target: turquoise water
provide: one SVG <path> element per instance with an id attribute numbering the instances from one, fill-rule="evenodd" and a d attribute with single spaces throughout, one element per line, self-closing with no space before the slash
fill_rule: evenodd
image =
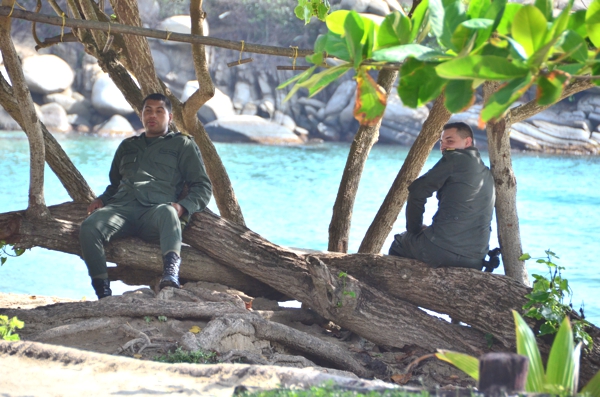
<path id="1" fill-rule="evenodd" d="M 283 147 L 242 144 L 215 144 L 228 171 L 249 228 L 280 245 L 326 250 L 332 208 L 350 145 L 328 143 L 298 147 Z M 514 154 L 513 163 L 518 182 L 518 207 L 524 251 L 535 257 L 543 256 L 544 250 L 551 249 L 561 257 L 558 264 L 567 268 L 563 273 L 574 290 L 573 303 L 577 309 L 584 302 L 587 318 L 600 325 L 600 296 L 595 290 L 600 287 L 600 275 L 598 267 L 600 228 L 600 197 L 594 180 L 600 173 L 600 158 Z M 85 266 L 79 257 L 36 248 L 17 258 L 11 258 L 0 270 L 0 291 L 77 298 L 93 296 Z M 362 179 L 355 205 L 349 247 L 351 252 L 355 252 L 407 154 L 407 148 L 378 145 L 373 148 Z M 27 206 L 28 172 L 28 143 L 22 132 L 0 134 L 0 212 L 23 209 Z M 101 193 L 108 183 L 108 171 L 112 157 L 120 140 L 94 137 L 60 139 L 61 144 L 97 194 Z M 46 200 L 49 205 L 71 200 L 51 171 L 47 169 L 45 189 Z M 426 218 L 430 219 L 437 207 L 434 199 L 427 204 Z M 437 151 L 431 154 L 424 169 L 429 169 L 440 157 Z M 404 227 L 404 215 L 402 211 L 393 232 L 400 232 Z M 538 264 L 530 263 L 529 273 L 546 272 Z M 119 293 L 132 288 L 116 282 L 113 291 Z M 497 238 L 494 232 L 490 246 L 497 246 Z M 385 252 L 392 239 L 390 234 L 384 247 Z M 216 212 L 216 207 L 212 201 L 208 206 Z"/>

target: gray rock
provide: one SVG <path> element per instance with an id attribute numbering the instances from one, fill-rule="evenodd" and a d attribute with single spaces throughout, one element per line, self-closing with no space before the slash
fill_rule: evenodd
<path id="1" fill-rule="evenodd" d="M 296 126 L 293 132 L 298 136 L 305 142 L 309 140 L 309 131 L 301 127 Z"/>
<path id="2" fill-rule="evenodd" d="M 71 96 L 60 93 L 53 94 L 49 94 L 44 97 L 44 101 L 47 103 L 57 103 L 64 108 L 67 113 L 71 113 L 69 111 L 71 108 L 77 101 Z"/>
<path id="3" fill-rule="evenodd" d="M 296 124 L 294 120 L 288 115 L 287 115 L 279 110 L 275 110 L 273 116 L 272 121 L 278 124 L 280 124 L 292 131 L 296 130 Z"/>
<path id="4" fill-rule="evenodd" d="M 258 79 L 257 79 L 260 90 L 263 95 L 272 95 L 273 91 L 273 90 L 268 80 L 268 79 L 267 75 L 263 72 L 261 72 L 258 77 Z"/>
<path id="5" fill-rule="evenodd" d="M 319 120 L 323 120 L 325 117 L 325 109 L 323 108 L 321 108 L 317 110 L 316 116 Z"/>
<path id="6" fill-rule="evenodd" d="M 349 80 L 340 84 L 336 89 L 327 104 L 324 112 L 326 117 L 332 114 L 337 114 L 342 111 L 355 96 L 356 86 L 356 82 L 353 80 Z"/>
<path id="7" fill-rule="evenodd" d="M 132 135 L 136 132 L 127 119 L 120 115 L 113 115 L 108 121 L 100 125 L 94 127 L 93 131 L 97 134 L 101 136 Z"/>
<path id="8" fill-rule="evenodd" d="M 40 107 L 41 116 L 40 119 L 51 132 L 58 132 L 63 133 L 70 132 L 72 129 L 67 117 L 67 114 L 64 108 L 57 103 L 49 103 Z"/>
<path id="9" fill-rule="evenodd" d="M 578 101 L 577 106 L 577 110 L 582 111 L 587 114 L 593 112 L 596 107 L 600 107 L 600 95 L 587 94 Z"/>
<path id="10" fill-rule="evenodd" d="M 395 11 L 395 10 L 400 11 L 402 8 L 401 4 L 396 0 L 385 0 L 390 9 L 390 10 Z"/>
<path id="11" fill-rule="evenodd" d="M 198 116 L 203 123 L 208 123 L 221 118 L 235 115 L 235 113 L 231 99 L 218 88 L 215 88 L 215 95 L 201 107 L 198 112 Z M 199 87 L 197 79 L 192 81 L 188 81 L 184 87 L 181 99 L 184 101 L 188 99 Z"/>
<path id="12" fill-rule="evenodd" d="M 249 115 L 254 116 L 252 115 L 257 115 L 257 111 L 258 109 L 257 105 L 252 102 L 249 102 L 245 104 L 240 114 L 245 115 Z"/>
<path id="13" fill-rule="evenodd" d="M 313 107 L 309 105 L 306 105 L 304 109 L 306 113 L 308 116 L 312 116 L 315 119 L 317 119 L 318 111 Z"/>
<path id="14" fill-rule="evenodd" d="M 356 121 L 354 117 L 354 108 L 356 100 L 355 96 L 353 96 L 350 101 L 346 106 L 339 114 L 339 123 L 343 131 L 348 131 L 353 124 L 354 126 Z"/>
<path id="15" fill-rule="evenodd" d="M 93 112 L 93 107 L 91 101 L 88 99 L 82 99 L 84 100 L 77 101 L 73 104 L 67 112 L 69 114 L 77 114 L 89 119 L 91 119 Z"/>
<path id="16" fill-rule="evenodd" d="M 429 111 L 425 106 L 417 109 L 412 109 L 404 106 L 396 94 L 391 94 L 388 99 L 388 104 L 386 108 L 382 122 L 382 124 L 399 132 L 404 132 L 416 136 L 419 134 L 423 123 L 429 114 Z"/>
<path id="17" fill-rule="evenodd" d="M 91 98 L 93 107 L 101 114 L 107 116 L 111 116 L 117 114 L 122 115 L 126 115 L 130 114 L 134 111 L 121 92 L 107 74 L 104 73 L 97 78 L 93 86 Z"/>
<path id="18" fill-rule="evenodd" d="M 89 118 L 85 117 L 84 115 L 78 114 L 69 114 L 68 116 L 67 114 L 67 119 L 70 124 L 76 127 L 83 126 L 88 127 L 88 131 L 92 124 Z"/>
<path id="19" fill-rule="evenodd" d="M 298 99 L 298 103 L 302 105 L 309 106 L 311 106 L 317 109 L 324 108 L 326 107 L 326 104 L 323 102 L 313 98 L 302 97 Z"/>
<path id="20" fill-rule="evenodd" d="M 233 105 L 235 109 L 242 109 L 245 104 L 253 100 L 251 87 L 249 83 L 240 81 L 238 81 L 235 85 L 233 100 Z"/>
<path id="21" fill-rule="evenodd" d="M 159 77 L 164 78 L 171 72 L 171 62 L 169 58 L 166 54 L 161 51 L 157 49 L 151 49 L 151 52 L 155 67 L 157 73 Z"/>
<path id="22" fill-rule="evenodd" d="M 238 115 L 214 121 L 205 125 L 206 130 L 212 140 L 216 142 L 246 142 L 281 145 L 292 144 L 301 144 L 302 140 L 295 134 L 283 126 L 266 120 L 257 116 Z"/>
<path id="23" fill-rule="evenodd" d="M 148 24 L 149 26 L 153 26 L 156 24 L 160 10 L 160 7 L 157 0 L 138 0 L 138 5 L 139 13 L 142 23 Z"/>
<path id="24" fill-rule="evenodd" d="M 340 4 L 341 9 L 349 10 L 353 10 L 358 12 L 361 13 L 365 12 L 369 6 L 371 2 L 371 0 L 342 0 Z"/>
<path id="25" fill-rule="evenodd" d="M 367 13 L 371 13 L 380 16 L 384 16 L 384 17 L 391 12 L 389 6 L 387 2 L 383 0 L 371 0 L 366 10 Z"/>
<path id="26" fill-rule="evenodd" d="M 72 69 L 65 61 L 54 55 L 39 55 L 25 58 L 22 63 L 26 83 L 32 92 L 43 94 L 48 94 L 61 92 L 70 87 L 74 80 L 75 75 Z"/>
<path id="27" fill-rule="evenodd" d="M 191 20 L 189 15 L 176 15 L 165 19 L 158 24 L 157 29 L 172 32 L 187 34 L 191 34 Z M 162 44 L 167 45 L 177 45 L 188 46 L 190 44 L 171 41 L 162 41 Z M 207 22 L 205 18 L 203 25 L 203 36 L 209 36 L 209 28 Z"/>
<path id="28" fill-rule="evenodd" d="M 270 119 L 272 118 L 275 111 L 275 107 L 272 101 L 268 100 L 263 100 L 259 106 L 258 105 L 258 109 L 257 114 L 261 117 L 265 118 Z"/>
<path id="29" fill-rule="evenodd" d="M 324 139 L 328 141 L 338 141 L 340 137 L 340 133 L 338 129 L 332 126 L 327 125 L 323 123 L 318 123 L 317 128 L 317 130 L 320 136 Z"/>
<path id="30" fill-rule="evenodd" d="M 405 146 L 411 146 L 417 138 L 415 136 L 406 132 L 396 130 L 383 125 L 381 125 L 379 132 L 379 141 L 383 143 L 390 143 L 399 144 Z"/>

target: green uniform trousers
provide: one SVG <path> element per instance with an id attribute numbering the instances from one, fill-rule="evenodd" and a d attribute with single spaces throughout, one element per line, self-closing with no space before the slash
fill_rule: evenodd
<path id="1" fill-rule="evenodd" d="M 163 256 L 170 252 L 174 252 L 180 255 L 182 236 L 181 224 L 178 218 L 176 209 L 169 203 L 152 206 L 144 206 L 135 200 L 124 204 L 110 204 L 95 211 L 82 223 L 80 230 L 80 240 L 83 258 L 87 266 L 90 277 L 95 278 L 105 278 L 107 273 L 106 259 L 104 249 L 104 244 L 109 242 L 114 237 L 120 237 L 135 236 L 151 242 L 160 242 L 161 251 Z"/>

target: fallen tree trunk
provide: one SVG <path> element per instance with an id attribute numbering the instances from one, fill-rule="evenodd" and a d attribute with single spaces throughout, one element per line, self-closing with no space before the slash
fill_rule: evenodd
<path id="1" fill-rule="evenodd" d="M 414 260 L 372 254 L 302 254 L 273 244 L 246 228 L 220 218 L 209 211 L 196 214 L 184 234 L 184 240 L 197 254 L 197 260 L 188 259 L 181 271 L 204 282 L 211 272 L 231 267 L 246 274 L 247 280 L 258 279 L 265 288 L 279 291 L 302 302 L 327 319 L 379 345 L 400 348 L 415 346 L 427 349 L 445 348 L 477 355 L 488 350 L 484 333 L 491 333 L 501 344 L 492 345 L 492 350 L 514 350 L 514 337 L 510 310 L 520 310 L 527 288 L 510 278 L 466 269 L 431 269 Z M 20 212 L 0 214 L 0 238 L 27 246 L 41 246 L 51 249 L 78 254 L 77 232 L 78 226 L 85 216 L 85 204 L 66 203 L 51 208 L 52 215 L 57 220 L 53 223 L 26 220 Z M 113 241 L 106 249 L 112 259 L 119 258 L 120 275 L 134 270 L 156 272 L 151 255 L 159 255 L 158 249 L 137 240 L 126 239 Z M 584 355 L 582 366 L 582 383 L 600 369 L 600 339 L 598 329 L 594 327 L 591 333 L 596 343 L 591 353 Z M 425 313 L 420 308 L 428 309 L 447 314 L 469 325 L 468 327 L 448 323 Z M 247 289 L 235 287 L 251 294 Z"/>

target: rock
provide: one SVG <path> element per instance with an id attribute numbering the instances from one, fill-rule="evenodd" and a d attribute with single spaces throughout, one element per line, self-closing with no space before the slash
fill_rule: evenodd
<path id="1" fill-rule="evenodd" d="M 245 104 L 240 114 L 245 115 L 257 115 L 257 111 L 258 109 L 256 105 L 252 102 L 249 102 Z"/>
<path id="2" fill-rule="evenodd" d="M 357 12 L 362 13 L 366 11 L 369 6 L 371 2 L 371 0 L 342 0 L 340 4 L 341 9 L 349 10 L 353 10 Z"/>
<path id="3" fill-rule="evenodd" d="M 348 131 L 354 126 L 358 123 L 354 117 L 354 108 L 356 100 L 355 96 L 353 96 L 350 101 L 346 106 L 339 114 L 339 123 L 343 131 Z"/>
<path id="4" fill-rule="evenodd" d="M 213 97 L 202 106 L 198 112 L 198 116 L 203 123 L 208 123 L 221 118 L 235 115 L 235 113 L 231 99 L 218 88 L 215 88 L 215 93 Z M 197 79 L 192 81 L 188 81 L 184 87 L 181 99 L 183 101 L 187 100 L 199 87 Z"/>
<path id="5" fill-rule="evenodd" d="M 140 18 L 143 21 L 141 22 L 147 24 L 150 26 L 154 26 L 158 18 L 160 10 L 160 7 L 157 0 L 137 0 Z"/>
<path id="6" fill-rule="evenodd" d="M 40 107 L 41 116 L 40 119 L 51 132 L 58 132 L 63 133 L 70 132 L 72 129 L 67 117 L 67 114 L 64 108 L 57 103 L 49 103 Z"/>
<path id="7" fill-rule="evenodd" d="M 387 15 L 391 12 L 389 6 L 386 1 L 382 0 L 371 0 L 366 10 L 366 12 L 385 17 Z"/>
<path id="8" fill-rule="evenodd" d="M 0 107 L 0 130 L 13 131 L 17 131 L 22 130 L 20 126 L 10 115 L 3 107 Z"/>
<path id="9" fill-rule="evenodd" d="M 133 135 L 135 131 L 129 122 L 126 118 L 120 115 L 113 115 L 108 121 L 100 125 L 94 127 L 93 132 L 101 136 L 128 135 Z"/>
<path id="10" fill-rule="evenodd" d="M 78 132 L 81 132 L 82 128 L 79 127 L 85 127 L 88 133 L 92 124 L 88 117 L 78 114 L 68 114 L 67 117 L 68 122 L 75 127 Z"/>
<path id="11" fill-rule="evenodd" d="M 67 111 L 68 114 L 75 114 L 91 119 L 93 112 L 93 107 L 91 101 L 88 99 L 82 99 L 84 100 L 76 101 Z"/>
<path id="12" fill-rule="evenodd" d="M 151 52 L 154 63 L 155 68 L 157 73 L 160 78 L 165 78 L 170 71 L 171 73 L 171 63 L 169 58 L 166 54 L 159 50 L 155 49 L 151 49 Z"/>
<path id="13" fill-rule="evenodd" d="M 25 58 L 22 63 L 23 71 L 27 85 L 32 92 L 39 93 L 44 95 L 54 93 L 61 92 L 70 87 L 74 80 L 74 72 L 68 64 L 60 58 L 54 55 L 39 55 Z"/>
<path id="14" fill-rule="evenodd" d="M 309 105 L 306 105 L 304 109 L 307 115 L 310 116 L 311 116 L 316 119 L 317 117 L 318 119 L 318 110 L 313 107 Z"/>
<path id="15" fill-rule="evenodd" d="M 390 9 L 393 11 L 400 11 L 402 8 L 401 4 L 396 0 L 385 0 L 385 1 Z"/>
<path id="16" fill-rule="evenodd" d="M 417 136 L 421 129 L 423 123 L 429 114 L 429 111 L 425 106 L 417 109 L 412 109 L 404 106 L 398 96 L 393 92 L 388 99 L 388 104 L 386 108 L 382 122 L 382 124 L 397 131 L 409 133 L 411 135 Z"/>
<path id="17" fill-rule="evenodd" d="M 257 81 L 258 81 L 259 88 L 263 96 L 268 95 L 272 95 L 273 91 L 271 85 L 268 80 L 266 73 L 262 72 L 261 72 L 258 77 Z"/>
<path id="18" fill-rule="evenodd" d="M 275 111 L 275 107 L 272 101 L 268 100 L 263 100 L 259 106 L 258 107 L 257 111 L 257 115 L 264 118 L 270 119 L 272 118 Z"/>
<path id="19" fill-rule="evenodd" d="M 236 115 L 214 121 L 210 123 L 206 124 L 205 128 L 211 139 L 216 142 L 249 142 L 267 144 L 299 144 L 303 142 L 298 136 L 283 126 L 263 119 L 257 116 Z"/>
<path id="20" fill-rule="evenodd" d="M 44 101 L 47 103 L 57 103 L 64 108 L 67 113 L 71 113 L 69 111 L 71 108 L 77 101 L 71 96 L 60 93 L 53 94 L 49 94 L 44 97 Z"/>
<path id="21" fill-rule="evenodd" d="M 249 83 L 241 81 L 238 81 L 235 85 L 233 100 L 233 105 L 235 109 L 242 109 L 245 104 L 253 100 L 252 95 L 252 90 Z"/>
<path id="22" fill-rule="evenodd" d="M 189 15 L 176 15 L 165 19 L 158 24 L 157 29 L 172 32 L 187 34 L 191 34 L 191 21 Z M 208 37 L 209 33 L 209 28 L 206 18 L 203 23 L 203 35 Z M 190 44 L 171 41 L 162 41 L 162 44 L 167 45 L 183 45 L 187 46 Z"/>
<path id="23" fill-rule="evenodd" d="M 577 106 L 577 110 L 582 111 L 587 114 L 593 112 L 596 107 L 600 107 L 600 95 L 587 94 L 578 101 Z"/>
<path id="24" fill-rule="evenodd" d="M 327 104 L 324 112 L 326 116 L 333 114 L 337 114 L 342 111 L 355 96 L 354 94 L 356 90 L 356 82 L 353 80 L 349 80 L 340 84 L 336 89 Z"/>
<path id="25" fill-rule="evenodd" d="M 296 127 L 296 124 L 294 120 L 289 116 L 279 110 L 275 110 L 273 116 L 272 121 L 278 124 L 280 124 L 292 131 L 295 131 Z"/>
<path id="26" fill-rule="evenodd" d="M 560 125 L 575 127 L 581 127 L 582 123 L 587 121 L 586 113 L 581 110 L 566 110 L 558 111 L 555 109 L 548 109 L 535 115 L 525 121 L 531 122 L 536 121 L 543 121 L 555 124 Z M 594 110 L 590 111 L 594 113 Z"/>
<path id="27" fill-rule="evenodd" d="M 104 73 L 97 78 L 93 86 L 91 99 L 93 107 L 101 114 L 107 116 L 111 116 L 116 114 L 123 115 L 127 115 L 133 113 L 134 111 L 121 92 L 107 74 Z"/>
<path id="28" fill-rule="evenodd" d="M 303 140 L 301 141 L 307 142 L 309 139 L 309 131 L 301 127 L 296 126 L 293 132 Z"/>
<path id="29" fill-rule="evenodd" d="M 325 118 L 325 110 L 324 108 L 320 108 L 319 110 L 318 108 L 316 115 L 317 119 L 322 120 Z"/>
<path id="30" fill-rule="evenodd" d="M 413 135 L 406 132 L 396 130 L 387 126 L 381 125 L 379 132 L 379 141 L 383 143 L 392 143 L 399 144 L 405 146 L 411 146 L 414 142 L 416 140 L 416 136 Z"/>
<path id="31" fill-rule="evenodd" d="M 311 106 L 317 109 L 324 108 L 326 107 L 326 104 L 321 101 L 318 100 L 313 98 L 302 97 L 298 99 L 298 103 L 299 103 L 306 106 Z"/>
<path id="32" fill-rule="evenodd" d="M 320 136 L 324 139 L 328 141 L 338 141 L 340 137 L 340 133 L 337 128 L 325 124 L 321 122 L 317 126 L 317 130 Z"/>

